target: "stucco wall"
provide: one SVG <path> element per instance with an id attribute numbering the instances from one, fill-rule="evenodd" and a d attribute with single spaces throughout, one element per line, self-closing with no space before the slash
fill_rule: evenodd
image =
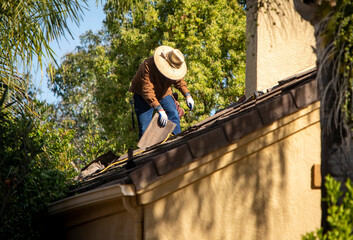
<path id="1" fill-rule="evenodd" d="M 138 193 L 140 203 L 144 205 L 144 239 L 151 239 L 255 239 L 300 239 L 301 235 L 320 226 L 321 211 L 320 206 L 320 190 L 311 189 L 311 166 L 320 162 L 320 143 L 319 102 L 310 106 L 275 123 L 243 138 L 239 142 L 211 154 L 189 165 L 175 171 Z"/>
<path id="2" fill-rule="evenodd" d="M 90 204 L 91 199 L 83 194 L 72 197 L 74 201 L 75 199 L 82 201 L 82 204 L 74 204 L 70 203 L 70 199 L 65 199 L 61 202 L 67 206 L 62 208 L 63 210 L 52 216 L 49 220 L 48 239 L 85 240 L 93 240 L 102 239 L 106 240 L 127 239 L 125 240 L 135 239 L 135 220 L 134 216 L 127 212 L 122 200 L 124 196 L 114 196 L 115 194 L 114 190 L 108 189 L 113 199 L 107 201 L 104 200 Z M 75 205 L 80 205 L 80 207 L 71 207 Z M 101 194 L 100 192 L 96 192 L 95 195 Z"/>
<path id="3" fill-rule="evenodd" d="M 255 13 L 255 5 L 259 0 L 253 0 L 246 2 L 249 9 L 247 12 L 247 37 L 248 43 L 246 57 L 246 96 L 249 97 L 254 91 L 263 90 L 276 85 L 278 81 L 311 67 L 315 66 L 316 60 L 316 56 L 313 50 L 315 46 L 314 29 L 309 23 L 303 20 L 294 8 L 293 1 L 284 0 L 280 1 L 273 1 L 269 9 L 274 8 L 274 10 L 266 10 L 266 6 Z M 276 3 L 282 3 L 278 7 Z"/>
<path id="4" fill-rule="evenodd" d="M 85 209 L 67 219 L 69 221 L 78 216 L 77 222 L 66 230 L 65 239 L 70 240 L 77 240 L 81 239 L 88 240 L 96 240 L 100 239 L 105 240 L 128 239 L 133 239 L 133 219 L 131 215 L 126 211 L 125 212 L 121 202 L 117 201 L 115 202 L 107 202 L 102 205 L 98 206 L 94 206 L 90 208 Z M 92 216 L 92 219 L 89 217 Z"/>

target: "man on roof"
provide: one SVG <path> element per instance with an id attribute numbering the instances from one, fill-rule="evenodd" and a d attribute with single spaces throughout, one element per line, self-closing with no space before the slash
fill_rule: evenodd
<path id="1" fill-rule="evenodd" d="M 154 55 L 147 58 L 140 66 L 131 83 L 129 91 L 133 93 L 135 112 L 137 116 L 139 129 L 139 137 L 141 138 L 144 132 L 151 121 L 153 112 L 155 109 L 159 114 L 159 123 L 162 127 L 166 126 L 168 119 L 176 124 L 173 134 L 177 134 L 181 132 L 179 115 L 172 94 L 171 86 L 172 85 L 182 93 L 186 99 L 187 106 L 192 110 L 194 106 L 194 102 L 187 87 L 184 77 L 187 71 L 187 68 L 183 54 L 177 49 L 167 46 L 162 45 L 155 49 Z"/>

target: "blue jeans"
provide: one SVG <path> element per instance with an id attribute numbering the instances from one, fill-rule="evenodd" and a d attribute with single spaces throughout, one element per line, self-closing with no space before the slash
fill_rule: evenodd
<path id="1" fill-rule="evenodd" d="M 138 123 L 139 129 L 139 138 L 141 138 L 147 127 L 151 121 L 154 110 L 154 109 L 150 107 L 146 101 L 139 95 L 138 94 L 134 94 L 134 102 L 135 112 L 137 116 Z M 176 126 L 173 132 L 174 136 L 175 135 L 181 132 L 179 115 L 178 114 L 174 100 L 172 96 L 168 95 L 159 101 L 161 105 L 165 111 L 167 115 L 169 120 L 176 124 Z"/>

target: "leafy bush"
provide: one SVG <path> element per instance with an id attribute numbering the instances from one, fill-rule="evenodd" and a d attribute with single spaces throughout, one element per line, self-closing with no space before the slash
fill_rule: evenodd
<path id="1" fill-rule="evenodd" d="M 45 223 L 44 219 L 46 215 L 46 208 L 48 204 L 60 198 L 64 197 L 68 187 L 67 182 L 75 173 L 71 163 L 75 157 L 73 149 L 72 138 L 76 132 L 57 128 L 55 124 L 49 121 L 48 114 L 49 108 L 38 102 L 35 102 L 35 107 L 41 110 L 36 113 L 39 116 L 35 118 L 33 113 L 26 113 L 17 108 L 10 109 L 0 105 L 0 205 L 1 209 L 0 214 L 0 239 L 39 239 Z"/>
<path id="2" fill-rule="evenodd" d="M 317 239 L 324 240 L 353 240 L 353 185 L 349 178 L 345 185 L 346 187 L 344 195 L 341 189 L 341 183 L 337 181 L 331 176 L 327 176 L 326 179 L 325 186 L 327 190 L 327 198 L 323 200 L 328 202 L 328 212 L 327 221 L 329 226 L 329 230 L 324 233 L 322 228 L 318 229 L 316 232 L 312 232 L 305 235 L 302 239 L 305 240 L 313 240 Z"/>

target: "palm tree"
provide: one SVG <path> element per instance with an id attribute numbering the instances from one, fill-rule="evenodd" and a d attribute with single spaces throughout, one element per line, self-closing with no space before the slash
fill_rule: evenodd
<path id="1" fill-rule="evenodd" d="M 1 222 L 0 235 L 6 234 L 7 229 L 20 229 L 19 225 L 12 228 L 11 223 L 18 221 L 16 214 L 12 214 L 9 210 L 10 203 L 14 201 L 20 185 L 24 183 L 33 163 L 38 160 L 37 155 L 42 152 L 42 142 L 31 135 L 35 130 L 33 118 L 35 112 L 31 108 L 31 101 L 27 95 L 29 81 L 22 72 L 30 69 L 35 58 L 43 70 L 43 59 L 46 58 L 50 61 L 54 61 L 54 53 L 48 44 L 67 34 L 71 35 L 68 25 L 68 21 L 72 21 L 78 24 L 81 18 L 82 10 L 87 4 L 87 0 L 49 0 L 45 1 L 37 0 L 1 0 L 0 5 L 0 218 Z M 128 3 L 133 0 L 105 0 L 117 4 Z M 12 238 L 23 234 L 32 235 L 25 230 Z M 30 227 L 32 223 L 30 219 L 25 219 Z M 11 221 L 7 218 L 2 216 L 9 216 L 14 217 Z M 34 208 L 34 212 L 39 210 Z"/>
<path id="2" fill-rule="evenodd" d="M 353 30 L 348 26 L 352 24 L 350 19 L 353 15 L 353 5 L 350 0 L 305 0 L 293 0 L 299 14 L 313 25 L 315 29 L 317 62 L 318 73 L 317 75 L 321 97 L 320 121 L 321 125 L 321 160 L 322 186 L 324 185 L 325 176 L 329 174 L 342 183 L 346 182 L 347 179 L 353 179 L 353 154 L 352 131 L 352 85 L 353 72 L 351 67 L 352 63 L 353 51 L 350 34 L 353 34 Z M 327 224 L 326 220 L 327 212 L 326 202 L 322 201 L 322 227 L 327 231 Z M 322 197 L 326 198 L 326 189 L 322 187 Z"/>
<path id="3" fill-rule="evenodd" d="M 0 113 L 0 128 L 4 131 L 8 127 L 14 126 L 13 121 L 14 118 L 19 118 L 25 127 L 21 128 L 23 139 L 27 139 L 31 125 L 31 111 L 29 98 L 27 96 L 28 81 L 25 76 L 19 72 L 19 69 L 28 69 L 32 63 L 35 56 L 42 68 L 42 59 L 46 57 L 53 60 L 55 55 L 49 46 L 49 42 L 57 39 L 69 32 L 67 21 L 70 20 L 78 23 L 84 6 L 87 0 L 77 1 L 79 0 L 69 1 L 60 0 L 44 1 L 20 0 L 5 0 L 0 2 Z M 15 193 L 14 188 L 4 187 L 5 182 L 1 182 L 0 203 L 0 219 L 10 198 Z M 17 178 L 17 182 L 21 182 L 28 171 L 28 167 L 33 159 L 33 154 L 38 153 L 41 149 L 36 149 L 24 159 L 21 167 L 21 171 Z M 12 139 L 2 139 L 2 143 L 0 147 L 0 153 L 6 153 L 6 147 L 12 145 L 8 142 Z M 5 155 L 0 160 L 1 169 L 4 171 L 3 167 Z M 0 177 L 9 176 L 10 172 L 1 172 Z"/>
<path id="4" fill-rule="evenodd" d="M 87 0 L 64 1 L 62 0 L 42 1 L 20 0 L 5 0 L 0 3 L 0 82 L 4 84 L 15 91 L 27 84 L 21 85 L 25 79 L 20 73 L 18 69 L 28 69 L 32 64 L 34 57 L 37 57 L 39 65 L 42 69 L 43 58 L 47 57 L 51 60 L 54 60 L 54 53 L 49 46 L 50 41 L 56 40 L 67 33 L 71 35 L 66 21 L 70 20 L 78 24 L 84 6 Z M 1 89 L 0 94 L 3 95 L 5 89 Z"/>

